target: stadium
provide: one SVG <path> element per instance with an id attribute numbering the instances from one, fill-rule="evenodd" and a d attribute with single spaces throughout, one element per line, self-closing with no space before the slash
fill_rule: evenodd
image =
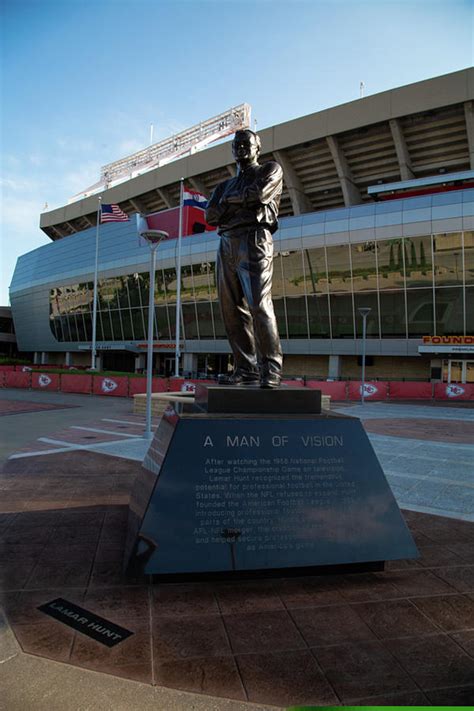
<path id="1" fill-rule="evenodd" d="M 285 171 L 279 230 L 274 236 L 275 248 L 273 298 L 285 357 L 284 376 L 335 379 L 359 378 L 363 343 L 360 308 L 368 307 L 366 348 L 367 379 L 399 379 L 474 383 L 474 69 L 466 69 L 357 100 L 258 131 L 262 141 L 261 161 L 277 160 Z M 208 196 L 217 184 L 235 172 L 229 141 L 181 155 L 140 172 L 126 159 L 106 167 L 98 183 L 62 207 L 42 214 L 39 225 L 52 242 L 19 257 L 9 290 L 19 351 L 31 353 L 36 363 L 86 366 L 90 363 L 97 208 L 99 194 L 103 203 L 119 205 L 128 215 L 162 213 L 163 219 L 178 208 L 181 177 L 190 188 Z M 132 372 L 144 369 L 149 288 L 149 249 L 138 241 L 134 219 L 127 222 L 104 224 L 100 230 L 97 346 L 102 368 Z M 218 234 L 201 227 L 182 239 L 180 372 L 187 377 L 218 374 L 228 368 L 230 356 L 217 301 L 215 273 Z M 154 369 L 163 376 L 174 372 L 177 283 L 176 266 L 177 240 L 173 237 L 158 246 L 155 298 Z M 123 171 L 115 181 L 113 171 Z"/>

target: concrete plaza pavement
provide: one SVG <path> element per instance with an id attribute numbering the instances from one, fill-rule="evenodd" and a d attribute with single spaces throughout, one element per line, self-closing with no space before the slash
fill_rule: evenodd
<path id="1" fill-rule="evenodd" d="M 143 438 L 143 419 L 133 415 L 131 401 L 125 399 L 14 390 L 0 392 L 7 414 L 0 418 L 7 504 L 19 495 L 20 508 L 4 515 L 3 530 L 18 552 L 29 535 L 38 536 L 35 508 L 28 512 L 37 495 L 30 487 L 31 476 L 43 487 L 37 501 L 54 510 L 55 467 L 64 468 L 71 503 L 64 500 L 49 524 L 66 536 L 64 547 L 80 556 L 66 572 L 57 541 L 55 551 L 58 561 L 48 560 L 48 535 L 37 541 L 38 561 L 18 556 L 7 565 L 5 603 L 14 631 L 4 621 L 1 638 L 2 686 L 8 711 L 73 711 L 103 709 L 181 709 L 237 711 L 275 708 L 299 703 L 456 705 L 472 703 L 474 670 L 472 597 L 474 592 L 473 528 L 474 454 L 474 408 L 432 405 L 376 403 L 333 405 L 335 409 L 361 418 L 422 554 L 422 560 L 393 562 L 383 574 L 247 583 L 236 585 L 169 586 L 157 591 L 140 581 L 124 583 L 115 576 L 119 560 L 103 554 L 119 555 L 117 530 L 107 529 L 108 519 L 122 525 L 127 486 L 127 458 L 132 476 L 148 445 Z M 148 596 L 155 644 L 151 678 L 144 663 L 128 670 L 118 658 L 113 664 L 58 623 L 47 624 L 36 611 L 37 603 L 61 593 L 68 599 L 84 599 L 86 608 L 108 611 L 110 604 L 133 625 L 136 597 Z M 93 512 L 80 491 L 95 471 L 100 470 L 100 494 Z M 186 659 L 159 658 L 165 644 L 196 648 Z M 176 639 L 175 615 L 183 616 L 190 637 Z M 100 540 L 92 567 L 85 560 L 91 539 Z M 88 523 L 89 531 L 67 529 L 66 520 Z M 218 635 L 218 618 L 227 630 L 228 643 Z M 141 631 L 146 620 L 137 618 L 137 640 L 146 638 Z M 80 463 L 77 489 L 74 485 L 74 461 Z M 100 518 L 100 537 L 93 532 L 94 522 Z M 116 600 L 119 592 L 126 605 L 121 611 Z M 450 659 L 451 675 L 445 671 Z M 28 472 L 22 485 L 22 471 Z"/>

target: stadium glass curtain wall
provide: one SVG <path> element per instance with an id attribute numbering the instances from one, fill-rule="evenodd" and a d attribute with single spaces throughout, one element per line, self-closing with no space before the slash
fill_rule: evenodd
<path id="1" fill-rule="evenodd" d="M 283 339 L 343 339 L 361 337 L 362 322 L 356 310 L 363 305 L 372 308 L 367 321 L 367 338 L 416 338 L 426 335 L 454 335 L 474 332 L 474 233 L 466 231 L 372 241 L 363 243 L 321 246 L 279 252 L 274 259 L 273 298 L 280 334 Z M 97 339 L 101 341 L 145 341 L 148 313 L 149 273 L 134 273 L 99 280 Z M 225 339 L 225 334 L 217 300 L 215 262 L 204 263 L 183 266 L 181 273 L 182 319 L 182 337 L 188 340 Z M 59 342 L 86 342 L 92 339 L 93 286 L 91 281 L 55 287 L 50 292 L 50 324 L 53 335 Z M 174 340 L 177 284 L 176 269 L 160 269 L 156 271 L 155 294 L 155 339 L 167 341 Z"/>

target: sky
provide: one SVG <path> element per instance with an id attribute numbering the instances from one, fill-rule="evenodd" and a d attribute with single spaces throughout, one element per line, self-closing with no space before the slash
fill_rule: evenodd
<path id="1" fill-rule="evenodd" d="M 51 241 L 39 228 L 40 212 L 65 205 L 68 199 L 98 180 L 101 166 L 147 146 L 153 122 L 155 142 L 245 101 L 250 104 L 259 129 L 359 98 L 361 80 L 367 95 L 473 66 L 473 0 L 93 0 L 1 0 L 1 182 L 0 305 L 9 304 L 8 289 L 18 256 Z"/>

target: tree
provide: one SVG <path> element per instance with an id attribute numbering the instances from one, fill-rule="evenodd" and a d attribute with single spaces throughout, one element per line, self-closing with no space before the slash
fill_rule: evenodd
<path id="1" fill-rule="evenodd" d="M 403 272 L 403 262 L 402 247 L 402 243 L 400 239 L 397 244 L 397 269 L 401 272 Z"/>
<path id="2" fill-rule="evenodd" d="M 394 271 L 395 269 L 395 264 L 394 253 L 393 244 L 390 244 L 389 264 L 389 269 L 390 271 Z"/>
<path id="3" fill-rule="evenodd" d="M 426 273 L 426 264 L 425 251 L 423 242 L 421 242 L 420 247 L 420 268 L 421 266 L 422 274 L 425 275 Z"/>

